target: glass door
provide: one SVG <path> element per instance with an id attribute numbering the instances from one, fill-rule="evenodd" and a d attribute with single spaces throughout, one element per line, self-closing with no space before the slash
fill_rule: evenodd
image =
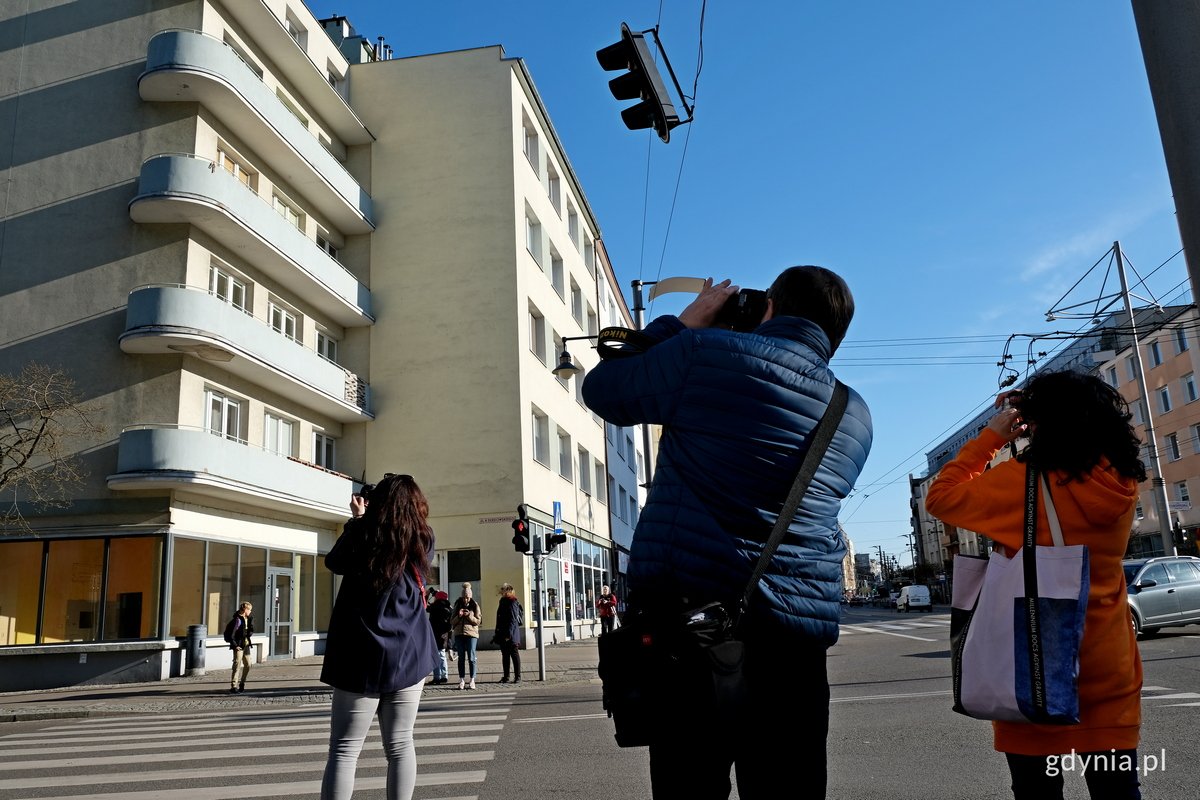
<path id="1" fill-rule="evenodd" d="M 292 569 L 268 568 L 266 636 L 269 644 L 268 657 L 291 657 L 292 609 L 292 597 L 294 582 Z"/>

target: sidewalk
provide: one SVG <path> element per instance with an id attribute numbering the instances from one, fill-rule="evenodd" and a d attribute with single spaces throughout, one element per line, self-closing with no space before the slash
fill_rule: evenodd
<path id="1" fill-rule="evenodd" d="M 219 710 L 225 711 L 250 706 L 283 706 L 330 701 L 331 688 L 319 681 L 323 656 L 265 662 L 253 666 L 244 694 L 229 694 L 230 657 L 224 649 L 207 651 L 205 676 L 174 678 L 158 682 L 104 686 L 91 685 L 25 692 L 0 693 L 0 723 L 35 720 L 137 714 Z M 479 650 L 477 660 L 477 691 L 519 691 L 556 684 L 597 681 L 598 653 L 595 638 L 545 646 L 546 681 L 540 681 L 537 649 L 522 650 L 522 682 L 518 684 L 498 684 L 502 672 L 500 650 Z M 426 685 L 427 697 L 457 691 L 457 661 L 449 663 L 452 682 L 444 685 Z"/>

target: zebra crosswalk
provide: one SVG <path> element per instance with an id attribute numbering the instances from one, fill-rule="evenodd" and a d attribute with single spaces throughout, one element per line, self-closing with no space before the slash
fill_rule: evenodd
<path id="1" fill-rule="evenodd" d="M 879 634 L 932 642 L 944 639 L 949 634 L 950 614 L 923 615 L 919 620 L 906 618 L 893 621 L 868 621 L 852 624 L 844 622 L 840 625 L 840 635 Z"/>
<path id="2" fill-rule="evenodd" d="M 0 797 L 12 800 L 158 800 L 168 793 L 192 800 L 227 800 L 231 798 L 317 798 L 328 749 L 330 706 L 325 703 L 283 708 L 233 708 L 229 710 L 92 719 L 51 724 L 37 731 L 0 736 Z M 423 698 L 414 729 L 418 768 L 416 800 L 473 800 L 488 771 L 516 693 L 445 694 Z M 377 723 L 373 723 L 358 764 L 355 798 L 383 797 L 387 771 Z"/>

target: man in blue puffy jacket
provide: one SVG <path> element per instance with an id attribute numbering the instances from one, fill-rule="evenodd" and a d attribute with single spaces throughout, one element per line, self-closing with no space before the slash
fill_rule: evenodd
<path id="1" fill-rule="evenodd" d="M 699 296 L 677 317 L 661 316 L 644 329 L 655 344 L 637 356 L 602 361 L 586 378 L 582 391 L 588 407 L 615 425 L 656 424 L 663 426 L 653 483 L 635 531 L 629 566 L 630 604 L 654 613 L 720 601 L 735 609 L 794 481 L 810 435 L 828 405 L 836 381 L 827 364 L 846 333 L 855 307 L 848 287 L 838 275 L 822 267 L 800 266 L 784 270 L 767 291 L 767 309 L 760 325 L 750 334 L 714 327 L 720 310 L 739 287 L 707 280 Z M 871 416 L 862 398 L 851 389 L 845 415 L 787 533 L 756 590 L 740 629 L 746 650 L 744 671 L 749 692 L 744 730 L 713 730 L 711 710 L 692 705 L 673 725 L 676 732 L 649 746 L 654 797 L 728 798 L 730 766 L 735 764 L 740 798 L 778 797 L 779 777 L 785 770 L 805 798 L 825 796 L 829 690 L 825 662 L 827 648 L 837 641 L 841 591 L 841 564 L 846 552 L 836 519 L 866 460 L 872 440 Z"/>

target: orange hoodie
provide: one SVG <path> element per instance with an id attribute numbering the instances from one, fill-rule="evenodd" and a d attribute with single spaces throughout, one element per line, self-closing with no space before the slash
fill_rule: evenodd
<path id="1" fill-rule="evenodd" d="M 1088 545 L 1090 585 L 1079 671 L 1080 725 L 1056 726 L 994 721 L 995 749 L 1004 753 L 1043 755 L 1136 748 L 1139 739 L 1142 668 L 1130 615 L 1122 565 L 1137 499 L 1137 483 L 1122 477 L 1105 460 L 1083 480 L 1061 484 L 1064 474 L 1051 472 L 1047 476 L 1066 544 Z M 980 533 L 1003 545 L 1011 555 L 1022 545 L 1024 520 L 1025 465 L 1012 459 L 984 469 L 1006 441 L 986 427 L 977 438 L 965 445 L 953 462 L 946 464 L 927 492 L 926 509 L 945 523 Z M 1038 545 L 1052 545 L 1043 500 L 1038 501 Z"/>

